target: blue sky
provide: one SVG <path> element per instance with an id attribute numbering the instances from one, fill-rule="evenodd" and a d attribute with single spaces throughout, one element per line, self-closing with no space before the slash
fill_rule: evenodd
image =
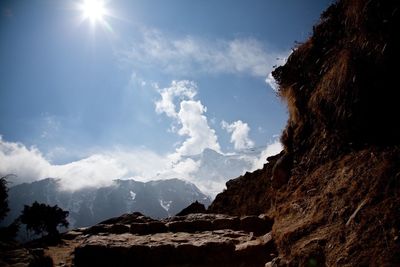
<path id="1" fill-rule="evenodd" d="M 266 80 L 274 65 L 282 64 L 297 41 L 305 41 L 322 12 L 332 1 L 269 1 L 265 0 L 237 1 L 218 0 L 188 1 L 180 0 L 162 1 L 136 0 L 102 1 L 104 16 L 96 21 L 83 17 L 84 10 L 79 7 L 84 1 L 64 1 L 42 0 L 16 1 L 0 1 L 0 132 L 4 158 L 10 158 L 10 146 L 37 154 L 50 164 L 68 164 L 111 151 L 145 151 L 161 157 L 179 157 L 199 152 L 206 147 L 225 153 L 236 153 L 254 147 L 264 147 L 275 140 L 285 126 L 287 115 L 285 107 Z"/>

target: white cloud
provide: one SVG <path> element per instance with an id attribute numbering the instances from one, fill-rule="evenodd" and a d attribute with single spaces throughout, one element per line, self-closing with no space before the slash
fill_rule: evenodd
<path id="1" fill-rule="evenodd" d="M 178 178 L 194 182 L 204 193 L 214 196 L 224 188 L 226 180 L 233 177 L 226 174 L 227 170 L 208 169 L 207 165 L 202 166 L 202 158 L 197 156 L 191 157 L 176 157 L 177 153 L 161 155 L 150 150 L 141 148 L 137 149 L 125 150 L 116 148 L 110 151 L 104 151 L 92 154 L 79 160 L 73 161 L 66 164 L 53 164 L 35 147 L 28 148 L 20 143 L 3 141 L 0 135 L 0 175 L 14 174 L 18 175 L 10 177 L 11 186 L 26 182 L 31 182 L 50 177 L 60 179 L 61 190 L 68 190 L 72 191 L 86 187 L 99 187 L 112 185 L 114 179 L 134 179 L 138 181 L 148 181 L 158 179 Z M 250 170 L 261 169 L 268 156 L 279 153 L 282 147 L 278 140 L 267 146 L 260 154 L 238 154 L 237 157 L 254 164 Z"/>
<path id="2" fill-rule="evenodd" d="M 74 190 L 86 187 L 98 187 L 107 186 L 112 184 L 112 180 L 124 177 L 128 171 L 118 160 L 110 155 L 99 154 L 95 154 L 86 158 L 63 165 L 51 165 L 48 171 L 48 177 L 54 177 L 61 178 L 61 183 L 62 189 L 69 190 Z"/>
<path id="3" fill-rule="evenodd" d="M 256 159 L 253 164 L 252 170 L 256 170 L 262 168 L 263 166 L 267 161 L 266 159 L 271 156 L 275 155 L 279 153 L 283 150 L 283 147 L 280 141 L 278 140 L 276 140 L 271 143 L 267 145 L 267 146 L 261 153 L 259 157 L 259 158 Z"/>
<path id="4" fill-rule="evenodd" d="M 11 186 L 26 182 L 28 183 L 47 178 L 58 178 L 60 182 L 60 190 L 74 191 L 82 188 L 91 187 L 97 188 L 112 185 L 115 179 L 131 179 L 144 182 L 157 179 L 179 178 L 193 182 L 206 194 L 215 195 L 215 190 L 210 190 L 210 184 L 214 187 L 223 188 L 225 182 L 217 181 L 200 181 L 193 175 L 198 169 L 201 162 L 190 158 L 184 158 L 176 159 L 176 153 L 164 155 L 161 155 L 149 150 L 145 149 L 123 150 L 116 148 L 111 151 L 105 151 L 93 154 L 87 157 L 65 164 L 56 165 L 49 162 L 37 148 L 33 147 L 27 148 L 24 144 L 4 141 L 0 135 L 0 175 L 14 174 L 17 176 L 10 176 L 9 181 Z"/>
<path id="5" fill-rule="evenodd" d="M 197 85 L 191 81 L 183 80 L 181 81 L 172 81 L 171 86 L 158 91 L 160 92 L 161 98 L 160 100 L 155 102 L 156 108 L 156 112 L 160 114 L 165 113 L 168 117 L 175 118 L 179 115 L 176 111 L 175 98 L 181 99 L 179 100 L 186 99 L 193 99 L 197 93 Z"/>
<path id="6" fill-rule="evenodd" d="M 268 73 L 272 71 L 272 66 L 277 64 L 280 58 L 288 53 L 282 53 L 268 47 L 260 41 L 254 38 L 239 38 L 228 40 L 224 39 L 216 40 L 210 40 L 189 36 L 175 38 L 168 36 L 157 30 L 153 29 L 146 29 L 142 31 L 141 39 L 135 41 L 130 50 L 122 53 L 123 59 L 138 67 L 156 68 L 164 72 L 177 75 L 177 74 L 210 73 L 224 73 L 237 74 L 242 73 L 258 77 L 265 77 Z"/>
<path id="7" fill-rule="evenodd" d="M 56 178 L 60 178 L 62 190 L 76 190 L 85 187 L 98 187 L 111 185 L 113 180 L 123 178 L 134 177 L 139 181 L 143 176 L 147 179 L 155 177 L 158 171 L 167 167 L 169 162 L 167 158 L 147 150 L 139 149 L 128 151 L 115 150 L 110 152 L 97 153 L 82 159 L 65 164 L 59 165 L 51 164 L 42 154 L 38 149 L 34 147 L 28 148 L 21 143 L 7 142 L 0 138 L 0 175 L 15 174 L 11 181 L 11 186 L 25 182 L 31 182 L 49 177 Z"/>
<path id="8" fill-rule="evenodd" d="M 254 146 L 254 142 L 250 139 L 248 135 L 249 135 L 250 128 L 247 123 L 245 123 L 240 120 L 239 120 L 230 124 L 225 121 L 221 121 L 221 127 L 227 131 L 229 133 L 231 133 L 231 143 L 233 143 L 236 150 L 240 150 L 250 148 Z"/>
<path id="9" fill-rule="evenodd" d="M 220 145 L 219 145 L 215 131 L 209 127 L 207 118 L 202 114 L 206 112 L 206 108 L 202 105 L 200 101 L 187 100 L 180 102 L 180 110 L 178 114 L 179 120 L 182 127 L 179 129 L 178 134 L 184 136 L 189 136 L 176 151 L 181 155 L 193 155 L 201 153 L 205 148 L 209 148 L 220 152 Z"/>
<path id="10" fill-rule="evenodd" d="M 168 157 L 170 161 L 169 167 L 163 170 L 162 172 L 158 173 L 158 177 L 163 179 L 172 178 L 178 178 L 182 179 L 182 178 L 195 182 L 196 178 L 192 174 L 196 172 L 199 169 L 200 165 L 200 161 L 196 161 L 190 158 L 180 159 L 176 161 L 174 155 L 171 155 Z M 210 192 L 206 191 L 204 191 L 208 193 Z"/>
<path id="11" fill-rule="evenodd" d="M 193 155 L 201 153 L 206 147 L 220 152 L 220 146 L 214 129 L 210 128 L 207 118 L 205 115 L 206 107 L 199 101 L 193 100 L 197 93 L 197 86 L 193 81 L 183 81 L 173 81 L 170 86 L 170 87 L 159 90 L 161 97 L 161 99 L 155 102 L 155 108 L 157 113 L 164 113 L 169 117 L 174 119 L 174 122 L 178 124 L 180 128 L 176 130 L 179 135 L 187 137 L 185 141 L 177 148 L 175 158 L 178 159 L 182 156 Z M 177 110 L 175 101 L 179 101 L 179 110 Z M 173 126 L 173 130 L 177 127 Z"/>
<path id="12" fill-rule="evenodd" d="M 0 135 L 0 175 L 3 176 L 9 174 L 15 174 L 19 176 L 13 177 L 11 183 L 16 184 L 23 182 L 30 182 L 34 181 L 38 179 L 38 177 L 44 178 L 48 176 L 48 170 L 51 165 L 43 156 L 38 149 L 34 147 L 28 148 L 21 143 L 7 142 L 3 141 Z"/>

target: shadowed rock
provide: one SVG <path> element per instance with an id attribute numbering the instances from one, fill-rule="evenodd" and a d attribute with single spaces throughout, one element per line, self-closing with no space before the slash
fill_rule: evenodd
<path id="1" fill-rule="evenodd" d="M 195 202 L 191 204 L 187 207 L 185 208 L 180 212 L 175 215 L 178 216 L 183 216 L 194 213 L 206 213 L 206 209 L 204 205 L 205 204 L 202 204 L 197 201 L 195 201 Z"/>
<path id="2" fill-rule="evenodd" d="M 275 254 L 275 246 L 271 236 L 268 232 L 271 230 L 272 220 L 265 216 L 250 216 L 240 217 L 217 214 L 202 214 L 196 213 L 183 216 L 178 216 L 159 221 L 137 222 L 131 223 L 129 232 L 126 232 L 126 225 L 117 223 L 113 225 L 95 225 L 90 232 L 99 234 L 92 234 L 83 238 L 81 243 L 75 248 L 75 267 L 95 266 L 207 266 L 262 266 L 271 259 L 270 254 Z"/>

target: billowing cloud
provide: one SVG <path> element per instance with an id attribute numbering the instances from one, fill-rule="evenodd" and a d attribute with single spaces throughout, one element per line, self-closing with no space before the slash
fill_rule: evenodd
<path id="1" fill-rule="evenodd" d="M 204 114 L 206 113 L 207 109 L 199 100 L 193 100 L 197 93 L 197 86 L 194 82 L 184 80 L 182 81 L 173 81 L 170 86 L 170 87 L 159 90 L 161 99 L 155 102 L 155 108 L 157 113 L 164 113 L 169 117 L 173 119 L 176 124 L 180 127 L 177 131 L 178 134 L 186 138 L 176 150 L 176 158 L 178 159 L 182 156 L 194 155 L 202 152 L 206 147 L 220 152 L 220 146 L 214 129 L 209 126 L 207 118 Z M 179 102 L 179 108 L 178 111 L 175 102 Z"/>
<path id="2" fill-rule="evenodd" d="M 18 175 L 11 181 L 14 184 L 18 184 L 22 182 L 31 182 L 37 180 L 39 176 L 41 178 L 45 178 L 49 175 L 48 170 L 51 165 L 44 157 L 38 149 L 34 147 L 28 148 L 20 143 L 8 142 L 4 141 L 0 135 L 0 175 L 2 176 L 10 174 Z"/>
<path id="3" fill-rule="evenodd" d="M 200 101 L 188 100 L 190 101 L 182 101 L 180 104 L 180 110 L 178 114 L 179 119 L 182 126 L 178 131 L 179 135 L 186 136 L 188 137 L 176 151 L 181 155 L 193 155 L 201 153 L 205 148 L 209 148 L 216 151 L 220 151 L 220 145 L 219 145 L 215 131 L 209 127 L 207 118 L 202 114 L 206 112 L 206 108 L 202 105 Z"/>
<path id="4" fill-rule="evenodd" d="M 130 50 L 122 53 L 123 59 L 138 67 L 156 68 L 167 73 L 177 75 L 199 73 L 210 73 L 215 74 L 220 73 L 237 74 L 241 73 L 264 78 L 270 73 L 272 69 L 287 53 L 282 53 L 268 47 L 260 41 L 254 38 L 243 38 L 211 40 L 190 36 L 176 38 L 168 36 L 157 30 L 153 29 L 144 29 L 140 38 L 134 42 Z"/>
<path id="5" fill-rule="evenodd" d="M 123 165 L 116 158 L 111 155 L 101 154 L 95 154 L 86 158 L 63 165 L 51 165 L 47 171 L 48 173 L 47 177 L 52 177 L 61 178 L 61 183 L 62 189 L 69 190 L 74 190 L 86 187 L 100 187 L 110 185 L 114 179 L 121 178 L 128 174 L 128 169 Z"/>
<path id="6" fill-rule="evenodd" d="M 250 148 L 254 146 L 254 142 L 249 138 L 249 134 L 250 128 L 247 123 L 245 123 L 240 120 L 239 120 L 230 124 L 225 121 L 221 121 L 221 127 L 227 131 L 229 133 L 231 133 L 231 137 L 230 141 L 234 144 L 234 149 L 239 150 Z"/>
<path id="7" fill-rule="evenodd" d="M 161 99 L 155 102 L 156 108 L 156 112 L 162 114 L 160 113 L 165 113 L 168 117 L 175 118 L 179 115 L 176 110 L 175 102 L 175 98 L 178 98 L 178 100 L 187 99 L 193 99 L 197 93 L 197 85 L 191 81 L 184 80 L 180 81 L 172 81 L 171 86 L 158 91 L 161 95 Z"/>
<path id="8" fill-rule="evenodd" d="M 59 165 L 52 164 L 37 148 L 33 147 L 28 148 L 21 143 L 7 142 L 0 138 L 0 175 L 15 174 L 11 179 L 10 184 L 14 185 L 26 182 L 30 182 L 50 177 L 55 178 L 60 178 L 62 190 L 74 190 L 86 187 L 98 187 L 110 185 L 114 179 L 119 179 L 133 177 L 138 180 L 146 180 L 157 176 L 157 171 L 164 169 L 168 166 L 169 162 L 166 156 L 159 155 L 148 150 L 139 149 L 128 151 L 122 151 L 117 149 L 107 152 L 96 153 L 82 159 L 65 164 Z"/>

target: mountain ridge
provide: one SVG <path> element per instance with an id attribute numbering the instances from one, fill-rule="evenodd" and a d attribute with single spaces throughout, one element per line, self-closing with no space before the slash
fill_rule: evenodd
<path id="1" fill-rule="evenodd" d="M 60 189 L 59 179 L 48 178 L 38 181 L 17 185 L 9 189 L 9 205 L 11 211 L 3 223 L 5 224 L 10 223 L 19 215 L 24 205 L 30 205 L 35 201 L 58 206 L 70 212 L 69 220 L 72 228 L 90 226 L 108 218 L 118 216 L 126 213 L 138 211 L 155 218 L 164 218 L 173 215 L 196 200 L 206 205 L 210 205 L 211 199 L 204 194 L 192 183 L 175 178 L 171 179 L 145 182 L 141 182 L 133 180 L 115 180 L 111 186 L 96 188 L 85 188 L 75 191 L 64 191 Z"/>

